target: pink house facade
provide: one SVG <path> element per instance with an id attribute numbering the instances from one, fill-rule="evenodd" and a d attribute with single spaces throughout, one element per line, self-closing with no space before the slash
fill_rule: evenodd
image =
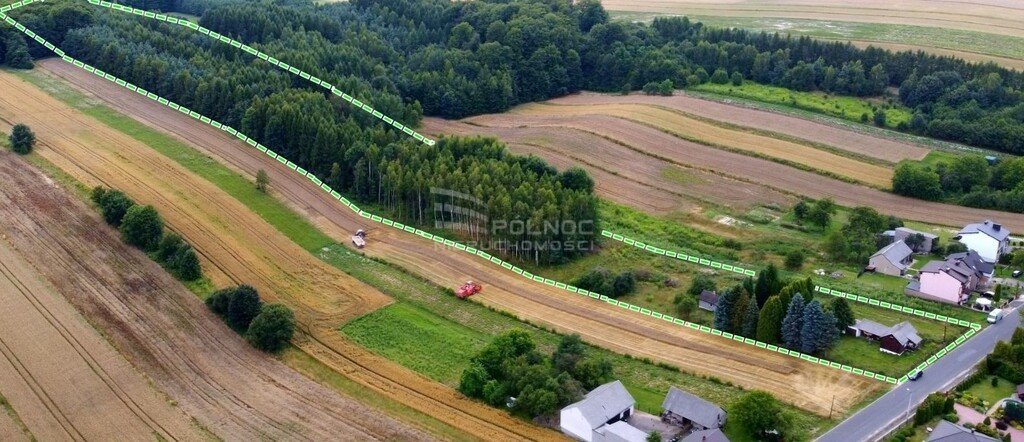
<path id="1" fill-rule="evenodd" d="M 972 291 L 978 289 L 979 285 L 984 285 L 993 271 L 991 264 L 985 262 L 975 253 L 971 252 L 964 254 L 954 254 L 949 256 L 946 261 L 934 261 L 927 264 L 920 270 L 918 279 L 910 282 L 906 289 L 906 294 L 927 299 L 954 304 L 959 304 L 967 301 Z"/>

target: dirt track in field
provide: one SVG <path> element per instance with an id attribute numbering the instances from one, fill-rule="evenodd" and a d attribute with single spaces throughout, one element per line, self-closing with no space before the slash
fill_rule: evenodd
<path id="1" fill-rule="evenodd" d="M 535 117 L 567 117 L 597 115 L 606 115 L 653 127 L 664 132 L 699 143 L 761 157 L 765 157 L 791 164 L 795 164 L 851 179 L 879 188 L 890 187 L 892 175 L 891 168 L 870 163 L 807 145 L 740 130 L 723 127 L 690 117 L 671 109 L 644 104 L 613 104 L 553 105 L 534 103 L 513 108 L 511 114 Z M 489 126 L 490 116 L 466 119 L 469 122 Z"/>
<path id="2" fill-rule="evenodd" d="M 601 0 L 602 6 L 613 11 L 647 12 L 715 16 L 768 17 L 847 21 L 925 26 L 975 31 L 1005 35 L 1024 36 L 1024 3 L 1014 0 L 904 0 L 897 2 L 889 0 L 860 0 L 853 2 L 846 0 L 729 0 L 725 1 L 709 0 Z"/>
<path id="3" fill-rule="evenodd" d="M 635 94 L 627 96 L 617 96 L 585 92 L 551 100 L 547 103 L 561 105 L 586 106 L 609 104 L 643 104 L 667 108 L 686 114 L 755 130 L 781 134 L 788 137 L 805 140 L 867 157 L 875 158 L 893 163 L 906 159 L 920 160 L 926 156 L 931 149 L 909 143 L 863 133 L 797 117 L 685 95 L 678 93 L 670 97 L 660 97 Z"/>
<path id="4" fill-rule="evenodd" d="M 0 228 L 20 256 L 99 328 L 103 334 L 183 410 L 216 435 L 226 440 L 326 440 L 342 435 L 362 440 L 418 440 L 430 437 L 350 398 L 345 398 L 304 377 L 252 347 L 209 312 L 195 296 L 142 253 L 123 245 L 116 231 L 105 226 L 94 211 L 46 181 L 45 177 L 11 154 L 0 155 L 0 174 L 7 185 L 0 189 Z M 145 440 L 155 433 L 172 440 L 209 438 L 199 431 L 184 432 L 177 427 L 191 428 L 183 413 L 180 422 L 161 422 L 160 415 L 145 407 L 153 394 L 125 388 L 115 397 L 79 378 L 76 361 L 67 358 L 48 367 L 25 367 L 24 372 L 41 382 L 65 378 L 71 385 L 64 391 L 50 391 L 49 399 L 59 404 L 73 401 L 94 415 L 95 421 L 81 427 L 72 407 L 54 418 L 71 437 L 35 431 L 33 422 L 46 414 L 11 403 L 40 440 Z M 61 349 L 61 343 L 43 339 L 43 330 L 26 329 L 21 333 L 39 332 L 40 336 L 17 345 L 49 353 Z M 72 328 L 73 324 L 50 321 L 63 327 L 60 334 L 71 344 L 101 338 Z M 118 357 L 82 354 L 95 364 Z M 14 330 L 0 330 L 6 345 L 9 337 L 20 338 Z M 117 380 L 116 372 L 105 370 L 96 375 Z M 163 424 L 151 430 L 134 420 Z M 45 302 L 40 302 L 40 313 L 52 314 Z M 6 269 L 9 249 L 0 247 Z M 122 403 L 140 418 L 117 409 Z M 45 130 L 36 130 L 43 140 L 50 138 Z"/>
<path id="5" fill-rule="evenodd" d="M 201 430 L 192 426 L 186 414 L 174 407 L 82 318 L 54 287 L 43 281 L 38 273 L 19 255 L 33 252 L 29 250 L 16 251 L 6 239 L 0 239 L 0 328 L 0 389 L 32 435 L 40 440 L 79 440 L 150 439 L 154 433 L 171 440 L 201 440 Z M 8 165 L 25 165 L 13 162 L 11 153 L 0 153 L 0 175 L 5 183 L 0 203 L 12 204 L 9 194 L 14 183 Z M 0 409 L 0 440 L 11 440 L 17 435 L 26 436 L 11 417 Z M 18 234 L 0 224 L 0 238 Z"/>
<path id="6" fill-rule="evenodd" d="M 44 68 L 95 94 L 120 111 L 212 154 L 232 167 L 251 176 L 261 168 L 267 171 L 275 193 L 342 242 L 358 228 L 369 229 L 369 244 L 365 250 L 367 254 L 388 260 L 443 286 L 453 286 L 467 278 L 483 282 L 485 290 L 476 300 L 562 332 L 580 333 L 586 341 L 618 352 L 665 362 L 689 371 L 718 377 L 744 387 L 766 390 L 795 405 L 818 413 L 827 414 L 834 394 L 836 410 L 845 410 L 883 386 L 867 379 L 693 331 L 526 280 L 462 252 L 435 247 L 433 242 L 375 224 L 355 215 L 306 180 L 275 161 L 220 131 L 59 62 L 46 62 Z M 342 339 L 338 333 L 316 336 L 333 346 Z"/>
<path id="7" fill-rule="evenodd" d="M 557 433 L 528 424 L 501 411 L 467 399 L 451 389 L 368 352 L 342 337 L 336 330 L 345 321 L 389 303 L 390 299 L 374 289 L 327 265 L 293 243 L 239 202 L 212 184 L 197 177 L 170 159 L 129 137 L 60 103 L 33 86 L 10 75 L 0 73 L 0 85 L 6 92 L 0 99 L 0 126 L 7 131 L 13 121 L 29 123 L 40 139 L 38 152 L 81 181 L 91 185 L 100 183 L 123 190 L 139 202 L 156 206 L 171 228 L 196 247 L 202 258 L 205 272 L 222 286 L 231 283 L 248 283 L 258 288 L 265 299 L 289 304 L 294 310 L 302 333 L 295 341 L 296 345 L 336 371 L 384 395 L 475 436 L 486 439 L 551 439 L 559 437 Z"/>

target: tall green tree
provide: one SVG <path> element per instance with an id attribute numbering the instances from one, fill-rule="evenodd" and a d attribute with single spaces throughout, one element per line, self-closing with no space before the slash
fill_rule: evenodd
<path id="1" fill-rule="evenodd" d="M 13 152 L 24 155 L 30 153 L 35 145 L 36 137 L 34 133 L 27 125 L 21 124 L 17 124 L 13 126 L 11 134 L 9 136 L 9 142 Z"/>
<path id="2" fill-rule="evenodd" d="M 769 297 L 778 293 L 782 288 L 782 282 L 779 275 L 778 270 L 774 263 L 770 263 L 765 269 L 758 274 L 754 292 L 758 307 L 763 306 Z"/>
<path id="3" fill-rule="evenodd" d="M 237 330 L 243 332 L 248 329 L 252 321 L 260 312 L 263 304 L 256 289 L 247 285 L 239 285 L 231 295 L 228 304 L 226 312 L 227 323 Z"/>
<path id="4" fill-rule="evenodd" d="M 788 348 L 799 351 L 802 347 L 802 332 L 805 306 L 804 299 L 799 293 L 793 295 L 792 299 L 788 306 L 786 314 L 782 322 L 781 333 L 782 343 Z"/>
<path id="5" fill-rule="evenodd" d="M 735 332 L 733 327 L 735 315 L 738 310 L 738 304 L 741 296 L 741 292 L 735 289 L 729 289 L 720 294 L 715 311 L 714 320 L 714 328 L 726 332 Z"/>
<path id="6" fill-rule="evenodd" d="M 759 318 L 760 312 L 758 308 L 757 303 L 752 300 L 747 305 L 741 335 L 750 338 L 756 338 L 757 334 Z"/>
<path id="7" fill-rule="evenodd" d="M 855 325 L 856 320 L 853 312 L 848 302 L 843 298 L 835 298 L 831 304 L 831 311 L 834 317 L 835 317 L 837 330 L 841 333 L 851 326 Z"/>
<path id="8" fill-rule="evenodd" d="M 143 206 L 134 205 L 127 210 L 121 222 L 120 229 L 124 241 L 146 251 L 151 251 L 156 249 L 163 234 L 163 220 L 157 212 L 155 208 L 149 205 Z"/>
<path id="9" fill-rule="evenodd" d="M 781 343 L 781 332 L 782 324 L 787 312 L 787 306 L 780 297 L 777 295 L 769 298 L 761 310 L 757 326 L 756 340 L 772 344 L 777 344 Z"/>
<path id="10" fill-rule="evenodd" d="M 746 394 L 733 404 L 729 412 L 730 419 L 734 420 L 756 440 L 763 440 L 786 439 L 790 424 L 789 419 L 779 403 L 772 395 L 761 391 L 753 391 Z"/>
<path id="11" fill-rule="evenodd" d="M 800 345 L 799 350 L 806 354 L 815 354 L 828 348 L 838 339 L 838 330 L 836 326 L 836 320 L 833 315 L 825 310 L 817 300 L 812 300 L 805 305 L 803 313 L 800 335 Z"/>
<path id="12" fill-rule="evenodd" d="M 246 334 L 247 339 L 255 348 L 268 352 L 274 353 L 284 349 L 288 344 L 293 336 L 295 329 L 295 319 L 292 310 L 282 304 L 269 304 L 261 307 L 260 312 L 252 321 Z"/>

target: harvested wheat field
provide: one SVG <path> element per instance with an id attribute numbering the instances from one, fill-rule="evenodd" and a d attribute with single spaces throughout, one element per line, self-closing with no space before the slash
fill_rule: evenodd
<path id="1" fill-rule="evenodd" d="M 719 126 L 684 115 L 673 110 L 645 104 L 626 104 L 555 105 L 541 104 L 528 104 L 514 108 L 510 114 L 534 117 L 566 117 L 596 115 L 607 115 L 649 126 L 684 139 L 712 146 L 770 158 L 847 178 L 879 188 L 887 188 L 891 183 L 892 169 L 851 158 L 803 144 Z M 467 119 L 467 122 L 488 126 L 493 115 Z"/>
<path id="2" fill-rule="evenodd" d="M 477 437 L 488 439 L 550 439 L 559 437 L 555 432 L 530 425 L 504 412 L 470 400 L 447 387 L 372 354 L 341 337 L 336 328 L 345 321 L 391 302 L 386 296 L 310 255 L 229 195 L 145 145 L 69 107 L 9 73 L 0 73 L 0 85 L 6 92 L 0 99 L 0 129 L 7 130 L 15 119 L 30 125 L 39 137 L 38 153 L 84 183 L 105 185 L 123 190 L 138 202 L 157 206 L 170 228 L 182 235 L 201 255 L 205 272 L 220 285 L 246 283 L 258 288 L 265 300 L 289 304 L 295 311 L 300 333 L 295 342 L 297 346 L 334 370 L 379 393 Z"/>
<path id="3" fill-rule="evenodd" d="M 666 108 L 686 115 L 769 134 L 780 134 L 785 138 L 804 140 L 861 156 L 894 163 L 907 159 L 921 160 L 930 152 L 929 148 L 909 143 L 797 117 L 696 97 L 677 91 L 675 96 L 661 97 L 636 94 L 625 96 L 584 92 L 548 101 L 552 104 L 578 106 L 636 104 L 642 104 Z"/>
<path id="4" fill-rule="evenodd" d="M 42 279 L 39 273 L 20 256 L 35 253 L 32 248 L 15 249 L 11 242 L 22 242 L 13 236 L 23 233 L 9 228 L 14 219 L 5 218 L 6 222 L 0 223 L 0 276 L 0 319 L 0 390 L 21 422 L 0 409 L 0 440 L 34 437 L 40 440 L 79 440 L 148 439 L 155 435 L 171 440 L 201 440 L 202 431 L 193 425 L 183 411 L 173 406 L 123 357 L 62 297 L 62 293 Z M 23 163 L 14 161 L 13 154 L 0 152 L 0 175 L 5 183 L 0 207 L 15 206 L 13 201 L 38 202 L 9 198 L 15 184 L 21 184 L 11 174 L 10 167 L 28 167 Z M 24 173 L 33 179 L 42 180 L 40 175 Z M 36 182 L 35 187 L 50 186 L 44 182 Z"/>
<path id="5" fill-rule="evenodd" d="M 349 398 L 345 398 L 304 377 L 252 347 L 214 316 L 193 294 L 142 253 L 123 244 L 117 231 L 107 227 L 93 210 L 45 181 L 46 177 L 10 154 L 0 156 L 0 175 L 8 185 L 0 189 L 0 226 L 12 247 L 0 246 L 6 270 L 13 250 L 99 327 L 108 338 L 169 397 L 165 399 L 129 386 L 117 388 L 118 373 L 109 369 L 85 372 L 105 379 L 111 391 L 91 387 L 86 377 L 74 375 L 77 362 L 70 356 L 48 367 L 24 367 L 38 381 L 67 376 L 72 385 L 61 391 L 51 391 L 46 400 L 60 404 L 72 401 L 94 413 L 96 420 L 82 426 L 69 406 L 67 415 L 54 416 L 69 436 L 39 432 L 34 434 L 42 440 L 90 440 L 151 439 L 154 434 L 169 440 L 207 440 L 211 435 L 192 429 L 183 414 L 171 420 L 152 403 L 169 408 L 170 399 L 206 429 L 225 440 L 292 439 L 324 440 L 344 435 L 363 440 L 425 439 L 429 436 Z M 61 321 L 58 313 L 47 320 L 61 331 L 68 345 L 83 345 L 100 337 L 74 331 L 72 322 Z M 61 343 L 44 340 L 43 329 L 27 329 L 36 332 L 29 343 L 16 342 L 23 347 L 45 349 L 45 354 L 61 348 Z M 20 415 L 34 432 L 33 421 L 49 416 L 44 411 L 20 407 L 8 388 L 3 389 Z M 115 356 L 80 353 L 96 367 L 101 362 L 116 362 Z M 5 344 L 11 345 L 7 338 L 21 339 L 16 330 L 3 330 Z"/>
<path id="6" fill-rule="evenodd" d="M 424 132 L 434 135 L 478 135 L 484 132 L 507 142 L 510 150 L 518 154 L 534 154 L 561 168 L 576 165 L 588 170 L 595 179 L 598 194 L 607 199 L 652 213 L 666 213 L 676 211 L 698 211 L 708 205 L 723 206 L 742 211 L 757 205 L 795 203 L 796 197 L 748 182 L 725 177 L 714 172 L 663 161 L 652 161 L 643 153 L 633 149 L 628 149 L 610 140 L 579 130 L 571 129 L 556 131 L 541 127 L 494 127 L 485 129 L 463 122 L 427 117 L 424 121 Z"/>
<path id="7" fill-rule="evenodd" d="M 817 199 L 831 198 L 841 205 L 852 207 L 859 206 L 873 207 L 881 213 L 893 215 L 906 219 L 947 226 L 959 226 L 983 219 L 999 219 L 1012 228 L 1024 228 L 1024 214 L 978 209 L 914 199 L 843 181 L 771 161 L 714 148 L 680 139 L 651 127 L 623 119 L 605 116 L 553 117 L 537 117 L 506 114 L 472 118 L 480 135 L 490 135 L 492 130 L 528 127 L 545 128 L 553 134 L 570 130 L 582 131 L 610 141 L 624 149 L 630 149 L 644 154 L 646 161 L 671 164 L 710 171 L 789 194 Z M 481 126 L 483 121 L 492 126 Z"/>
<path id="8" fill-rule="evenodd" d="M 871 23 L 883 23 L 924 26 L 985 32 L 993 34 L 1024 36 L 1024 4 L 1016 0 L 959 0 L 955 1 L 907 0 L 896 2 L 888 0 L 860 0 L 853 2 L 842 0 L 731 0 L 724 1 L 707 0 L 601 0 L 602 6 L 611 11 L 647 12 L 669 14 L 682 14 L 712 16 L 773 17 L 825 20 L 838 20 Z"/>
<path id="9" fill-rule="evenodd" d="M 766 390 L 799 407 L 826 415 L 835 394 L 835 410 L 842 412 L 882 388 L 882 384 L 867 379 L 670 324 L 524 279 L 473 256 L 454 250 L 437 247 L 434 242 L 381 226 L 356 215 L 311 183 L 272 159 L 220 131 L 88 74 L 60 63 L 43 63 L 44 67 L 77 85 L 82 90 L 88 90 L 120 111 L 191 144 L 250 176 L 260 169 L 265 169 L 279 196 L 342 242 L 358 228 L 368 229 L 370 239 L 365 254 L 387 260 L 443 286 L 450 287 L 468 279 L 479 281 L 486 287 L 483 293 L 474 297 L 478 301 L 562 332 L 581 334 L 586 341 L 614 351 L 670 364 L 691 372 L 718 377 L 744 387 Z M 339 333 L 321 333 L 314 337 L 324 345 L 317 348 L 330 352 L 347 343 Z M 315 356 L 328 358 L 305 344 L 299 344 Z"/>

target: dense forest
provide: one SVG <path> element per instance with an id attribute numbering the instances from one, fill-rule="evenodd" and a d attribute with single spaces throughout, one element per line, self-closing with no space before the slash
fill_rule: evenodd
<path id="1" fill-rule="evenodd" d="M 893 176 L 893 192 L 900 194 L 923 199 L 944 201 L 971 207 L 1024 213 L 1024 157 L 1009 157 L 998 159 L 992 162 L 980 155 L 963 155 L 931 164 L 922 162 L 906 161 L 898 165 Z"/>
<path id="2" fill-rule="evenodd" d="M 510 155 L 503 144 L 488 138 L 444 138 L 433 147 L 420 144 L 362 111 L 349 109 L 345 103 L 298 77 L 279 70 L 262 61 L 185 28 L 123 14 L 109 13 L 78 3 L 34 4 L 18 12 L 18 19 L 73 56 L 221 122 L 237 128 L 322 178 L 332 187 L 361 201 L 386 210 L 399 220 L 431 227 L 449 219 L 451 214 L 435 210 L 434 189 L 455 190 L 483 203 L 472 208 L 491 220 L 501 220 L 505 226 L 518 222 L 526 228 L 481 228 L 467 232 L 464 238 L 536 263 L 562 262 L 587 250 L 596 233 L 596 205 L 592 179 L 578 167 L 561 173 L 540 159 Z M 390 76 L 393 67 L 402 65 L 403 55 L 364 26 L 341 25 L 341 18 L 319 14 L 313 7 L 264 6 L 278 16 L 262 22 L 255 4 L 208 10 L 203 20 L 216 29 L 218 20 L 233 24 L 248 14 L 251 23 L 238 32 L 230 32 L 312 74 L 330 82 L 399 121 L 411 125 L 418 124 L 424 111 L 418 101 L 405 99 Z M 28 50 L 35 58 L 47 55 L 46 50 L 32 43 Z"/>
<path id="3" fill-rule="evenodd" d="M 903 130 L 1010 152 L 1024 152 L 1023 74 L 997 67 L 926 54 L 857 48 L 849 44 L 730 29 L 709 28 L 684 18 L 659 18 L 649 24 L 612 21 L 596 0 L 484 0 L 464 3 L 445 0 L 355 0 L 318 6 L 307 0 L 251 1 L 224 0 L 128 0 L 134 7 L 194 14 L 203 26 L 243 41 L 335 85 L 408 126 L 416 126 L 424 114 L 453 118 L 505 110 L 516 104 L 555 97 L 583 89 L 615 91 L 680 87 L 723 78 L 849 95 L 874 96 L 899 87 L 898 99 L 916 112 Z M 74 56 L 242 131 L 326 179 L 331 186 L 395 213 L 399 219 L 428 225 L 436 220 L 430 188 L 452 189 L 484 201 L 484 216 L 552 225 L 593 219 L 596 211 L 592 180 L 577 169 L 560 173 L 538 159 L 514 157 L 492 139 L 448 139 L 431 148 L 417 145 L 367 114 L 356 111 L 307 82 L 240 51 L 184 28 L 76 3 L 60 1 L 34 4 L 14 12 L 15 18 Z M 561 244 L 592 239 L 594 228 L 585 233 L 544 232 L 540 237 L 474 232 L 474 239 L 500 241 L 509 252 L 541 262 L 559 262 L 578 252 L 526 250 L 517 243 L 555 240 Z M 0 61 L 19 68 L 32 64 L 28 58 L 48 56 L 49 51 L 8 28 L 0 28 Z"/>
<path id="4" fill-rule="evenodd" d="M 638 90 L 669 80 L 676 88 L 708 81 L 717 75 L 735 81 L 745 79 L 802 91 L 817 90 L 843 95 L 874 96 L 898 87 L 898 100 L 915 111 L 912 119 L 901 130 L 1013 153 L 1024 153 L 1024 105 L 1022 101 L 1023 74 L 995 66 L 917 52 L 895 52 L 875 48 L 859 49 L 849 44 L 776 34 L 707 27 L 684 18 L 658 18 L 650 24 L 610 21 L 597 0 L 484 0 L 464 3 L 445 0 L 355 0 L 318 6 L 304 0 L 242 2 L 235 0 L 130 0 L 126 3 L 142 8 L 197 14 L 202 25 L 256 46 L 319 77 L 337 79 L 376 106 L 412 125 L 420 113 L 455 118 L 504 110 L 516 104 L 549 98 L 584 89 L 604 91 Z M 170 66 L 149 69 L 189 72 L 190 78 L 179 79 L 179 87 L 199 83 L 195 74 L 209 70 L 210 66 L 173 66 L 199 52 L 262 72 L 246 55 L 176 32 L 137 19 L 74 21 L 64 17 L 63 22 L 78 30 L 74 41 L 101 60 L 131 56 L 160 54 Z M 33 12 L 14 14 L 36 30 L 71 29 L 49 26 Z M 239 96 L 267 90 L 239 84 L 234 97 L 211 97 L 235 105 Z M 128 45 L 117 54 L 98 54 L 113 40 Z M 299 82 L 281 75 L 275 81 Z M 218 92 L 228 84 L 211 86 Z"/>

